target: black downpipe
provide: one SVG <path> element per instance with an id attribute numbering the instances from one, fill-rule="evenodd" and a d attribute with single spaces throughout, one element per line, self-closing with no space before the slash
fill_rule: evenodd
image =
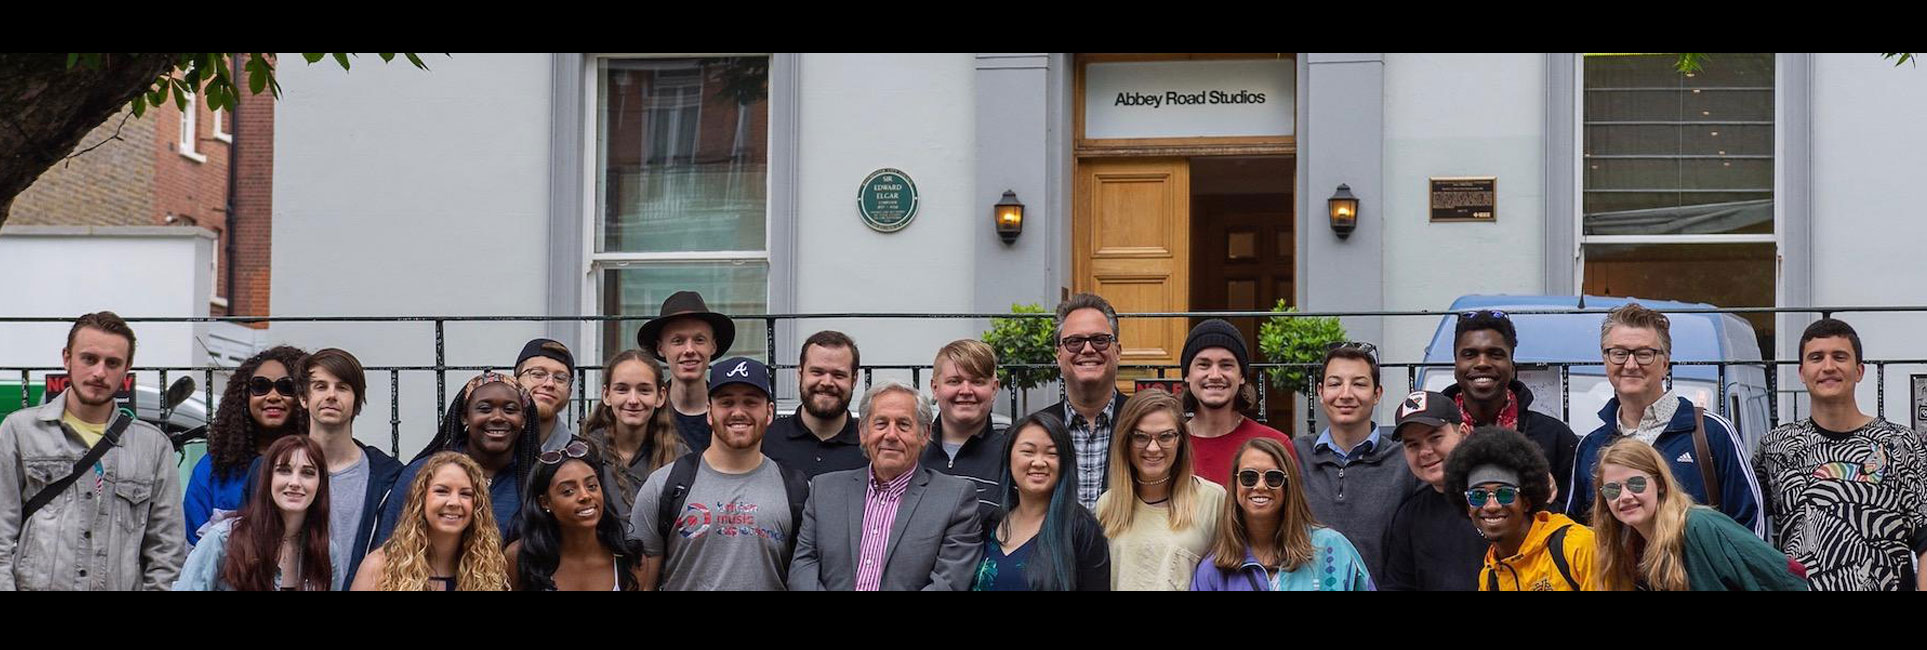
<path id="1" fill-rule="evenodd" d="M 235 196 L 238 184 L 238 155 L 240 141 L 240 99 L 238 89 L 232 94 L 234 100 L 227 110 L 229 143 L 224 223 L 226 264 L 224 271 L 226 278 L 225 296 L 228 300 L 227 315 L 234 316 L 237 299 L 235 284 L 236 280 L 237 238 L 235 230 L 237 222 Z M 240 80 L 242 74 L 240 58 L 237 54 L 230 57 L 230 79 Z"/>

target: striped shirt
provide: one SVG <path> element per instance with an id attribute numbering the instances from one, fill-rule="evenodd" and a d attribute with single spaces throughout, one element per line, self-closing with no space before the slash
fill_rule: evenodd
<path id="1" fill-rule="evenodd" d="M 914 466 L 888 482 L 879 482 L 872 467 L 867 489 L 862 525 L 858 567 L 855 585 L 856 591 L 878 591 L 886 559 L 890 532 L 897 514 L 898 506 L 911 478 L 919 469 Z"/>
<path id="2" fill-rule="evenodd" d="M 1111 442 L 1116 392 L 1107 400 L 1094 421 L 1088 420 L 1073 407 L 1068 399 L 1064 402 L 1065 420 L 1068 424 L 1076 451 L 1078 500 L 1089 510 L 1095 510 L 1097 501 L 1103 492 Z"/>

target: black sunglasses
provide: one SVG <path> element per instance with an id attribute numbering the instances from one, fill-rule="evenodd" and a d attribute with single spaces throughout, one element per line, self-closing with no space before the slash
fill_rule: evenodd
<path id="1" fill-rule="evenodd" d="M 1326 348 L 1327 352 L 1343 349 L 1352 349 L 1357 350 L 1369 356 L 1376 357 L 1377 349 L 1375 345 L 1367 342 L 1349 341 L 1335 341 L 1327 344 Z"/>
<path id="2" fill-rule="evenodd" d="M 555 464 L 563 462 L 565 458 L 572 459 L 581 459 L 589 453 L 589 447 L 583 440 L 577 439 L 572 441 L 561 450 L 545 451 L 538 455 L 538 460 L 545 464 Z"/>
<path id="3" fill-rule="evenodd" d="M 292 378 L 284 377 L 277 380 L 272 380 L 257 376 L 250 378 L 247 385 L 249 392 L 254 396 L 266 396 L 271 390 L 288 397 L 294 397 L 296 393 L 296 384 Z"/>
<path id="4" fill-rule="evenodd" d="M 1256 486 L 1261 476 L 1268 488 L 1276 489 L 1282 487 L 1286 482 L 1287 476 L 1284 471 L 1276 469 L 1268 470 L 1262 473 L 1254 469 L 1245 469 L 1238 472 L 1237 476 L 1239 484 L 1245 487 L 1252 487 Z"/>

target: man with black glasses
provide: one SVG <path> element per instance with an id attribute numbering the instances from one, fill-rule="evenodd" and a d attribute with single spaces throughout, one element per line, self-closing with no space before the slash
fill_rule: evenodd
<path id="1" fill-rule="evenodd" d="M 1715 412 L 1703 410 L 1665 385 L 1670 366 L 1670 322 L 1663 314 L 1633 302 L 1609 311 L 1602 327 L 1601 344 L 1608 379 L 1616 394 L 1598 414 L 1603 424 L 1580 440 L 1576 450 L 1571 492 L 1566 495 L 1567 512 L 1580 521 L 1587 520 L 1593 500 L 1593 470 L 1604 447 L 1628 435 L 1656 448 L 1668 462 L 1673 476 L 1696 503 L 1717 508 L 1764 540 L 1767 522 L 1760 511 L 1761 488 L 1743 454 L 1733 425 Z"/>
<path id="2" fill-rule="evenodd" d="M 530 392 L 536 406 L 542 451 L 559 451 L 573 438 L 568 422 L 567 409 L 572 387 L 574 365 L 572 352 L 563 344 L 552 339 L 538 338 L 527 342 L 518 357 L 514 370 L 518 383 Z"/>
<path id="3" fill-rule="evenodd" d="M 1070 428 L 1076 453 L 1078 501 L 1088 509 L 1094 509 L 1098 498 L 1107 487 L 1108 456 L 1114 419 L 1122 409 L 1125 398 L 1115 387 L 1119 366 L 1118 321 L 1115 310 L 1107 300 L 1094 294 L 1079 293 L 1057 306 L 1053 340 L 1058 343 L 1056 354 L 1067 399 L 1042 410 L 1062 418 Z"/>
<path id="4" fill-rule="evenodd" d="M 1573 493 L 1571 482 L 1577 438 L 1568 425 L 1557 418 L 1530 409 L 1534 396 L 1524 383 L 1517 380 L 1514 356 L 1518 343 L 1516 327 L 1505 313 L 1497 310 L 1479 310 L 1460 314 L 1455 327 L 1454 348 L 1454 373 L 1456 384 L 1440 391 L 1460 408 L 1466 423 L 1474 427 L 1495 426 L 1516 430 L 1538 446 L 1551 467 L 1556 494 L 1546 507 L 1561 512 L 1567 496 Z"/>

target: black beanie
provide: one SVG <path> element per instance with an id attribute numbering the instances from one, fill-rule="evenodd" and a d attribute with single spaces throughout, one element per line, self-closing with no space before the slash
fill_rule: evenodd
<path id="1" fill-rule="evenodd" d="M 1217 347 L 1229 350 L 1238 361 L 1242 375 L 1250 379 L 1248 351 L 1240 331 L 1227 321 L 1220 319 L 1210 319 L 1200 323 L 1190 331 L 1184 344 L 1181 355 L 1181 373 L 1188 375 L 1188 369 L 1198 353 L 1205 349 Z"/>

